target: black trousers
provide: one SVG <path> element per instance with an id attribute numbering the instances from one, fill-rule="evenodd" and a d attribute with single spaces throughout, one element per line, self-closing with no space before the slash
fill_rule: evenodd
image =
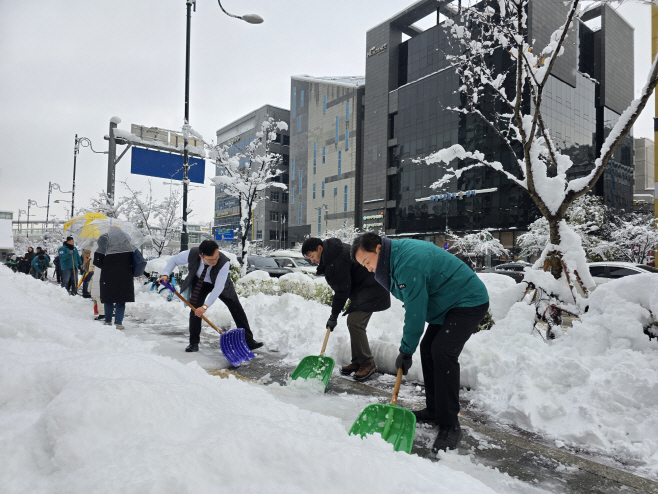
<path id="1" fill-rule="evenodd" d="M 438 425 L 448 425 L 453 426 L 459 424 L 458 415 L 460 408 L 459 402 L 460 368 L 458 358 L 466 342 L 475 331 L 487 312 L 490 303 L 487 303 L 476 307 L 460 308 L 452 308 L 447 314 L 443 324 L 429 324 L 424 336 L 420 344 L 421 356 L 421 363 L 424 377 L 427 409 L 435 414 L 435 420 Z"/>
<path id="2" fill-rule="evenodd" d="M 253 343 L 254 339 L 253 334 L 250 329 L 247 317 L 242 307 L 237 294 L 235 291 L 232 281 L 228 279 L 224 289 L 219 298 L 228 308 L 237 328 L 245 328 L 245 339 L 248 344 Z M 190 344 L 198 344 L 200 340 L 202 318 L 195 316 L 193 311 L 190 311 L 189 324 L 189 340 Z M 201 307 L 205 302 L 206 298 L 214 288 L 213 284 L 204 282 L 198 297 L 195 307 Z M 190 287 L 195 287 L 198 278 L 195 276 Z M 193 301 L 189 301 L 194 304 Z"/>

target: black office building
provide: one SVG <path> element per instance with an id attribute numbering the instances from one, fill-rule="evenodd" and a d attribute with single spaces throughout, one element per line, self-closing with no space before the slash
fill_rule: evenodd
<path id="1" fill-rule="evenodd" d="M 443 109 L 460 106 L 459 79 L 443 55 L 451 50 L 449 43 L 452 37 L 443 24 L 446 18 L 456 18 L 455 1 L 421 0 L 367 32 L 362 211 L 363 218 L 372 218 L 384 211 L 386 235 L 418 238 L 441 243 L 447 228 L 458 234 L 492 227 L 506 248 L 514 246 L 519 233 L 540 215 L 526 191 L 511 183 L 504 175 L 487 168 L 474 169 L 451 181 L 443 192 L 493 189 L 497 191 L 448 201 L 416 201 L 438 193 L 429 186 L 443 176 L 443 169 L 436 165 L 417 164 L 410 161 L 458 143 L 468 150 L 481 149 L 512 172 L 517 168 L 514 159 L 482 122 L 470 116 L 460 115 Z M 604 139 L 633 96 L 633 29 L 610 7 L 604 6 L 593 10 L 573 28 L 567 40 L 564 53 L 557 61 L 545 91 L 543 116 L 557 144 L 576 164 L 570 172 L 573 177 L 586 174 L 591 168 Z M 618 149 L 595 190 L 611 206 L 630 209 L 632 202 L 633 173 L 632 140 L 629 136 Z M 531 1 L 528 16 L 528 39 L 534 39 L 537 47 L 545 46 L 566 17 L 566 8 L 560 0 Z M 435 16 L 438 24 L 423 31 L 413 24 L 429 15 Z M 502 52 L 494 64 L 508 64 Z"/>

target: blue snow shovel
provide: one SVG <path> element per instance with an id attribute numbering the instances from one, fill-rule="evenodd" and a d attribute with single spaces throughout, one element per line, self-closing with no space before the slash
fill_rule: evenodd
<path id="1" fill-rule="evenodd" d="M 238 367 L 243 363 L 255 358 L 255 356 L 246 343 L 245 336 L 245 330 L 242 328 L 232 329 L 225 332 L 221 330 L 202 314 L 201 318 L 220 334 L 220 348 L 225 357 L 234 367 Z M 197 309 L 177 292 L 171 284 L 163 281 L 158 281 L 161 285 L 168 289 L 187 305 L 193 312 Z"/>

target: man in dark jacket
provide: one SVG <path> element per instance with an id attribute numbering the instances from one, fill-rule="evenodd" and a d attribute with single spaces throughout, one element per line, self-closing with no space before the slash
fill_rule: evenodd
<path id="1" fill-rule="evenodd" d="M 400 352 L 395 364 L 407 374 L 427 321 L 428 325 L 420 345 L 420 354 L 425 386 L 427 408 L 414 412 L 418 422 L 435 422 L 439 427 L 439 433 L 433 445 L 432 451 L 454 449 L 463 436 L 458 419 L 459 405 L 460 368 L 458 358 L 466 342 L 477 329 L 480 322 L 486 315 L 489 304 L 488 293 L 484 284 L 468 266 L 452 254 L 429 242 L 408 239 L 393 240 L 370 233 L 365 233 L 354 240 L 351 253 L 353 259 L 373 273 L 378 282 L 405 304 L 405 318 Z"/>
<path id="2" fill-rule="evenodd" d="M 255 340 L 229 274 L 230 263 L 228 258 L 220 252 L 218 244 L 211 240 L 205 240 L 197 247 L 183 251 L 169 260 L 160 279 L 166 282 L 176 266 L 188 264 L 189 273 L 181 285 L 180 291 L 184 292 L 189 286 L 192 294 L 189 301 L 197 310 L 190 311 L 189 326 L 189 344 L 186 348 L 185 352 L 194 352 L 198 351 L 202 321 L 201 317 L 212 304 L 219 298 L 228 308 L 237 327 L 245 329 L 245 339 L 249 348 L 253 350 L 262 347 L 263 343 Z"/>
<path id="3" fill-rule="evenodd" d="M 312 262 L 318 264 L 317 275 L 324 275 L 327 282 L 334 291 L 331 314 L 326 326 L 333 330 L 337 324 L 338 316 L 349 298 L 350 304 L 346 312 L 348 329 L 350 333 L 352 360 L 350 364 L 340 369 L 345 376 L 355 372 L 354 379 L 358 381 L 366 381 L 378 370 L 370 349 L 366 331 L 367 324 L 373 312 L 387 310 L 390 306 L 390 294 L 377 283 L 372 273 L 350 259 L 350 246 L 335 237 L 323 241 L 318 238 L 309 238 L 302 244 L 302 254 Z"/>
<path id="4" fill-rule="evenodd" d="M 34 271 L 33 277 L 37 279 L 43 280 L 47 279 L 47 271 L 49 264 L 47 260 L 47 256 L 42 252 L 35 256 L 31 262 L 31 266 Z"/>

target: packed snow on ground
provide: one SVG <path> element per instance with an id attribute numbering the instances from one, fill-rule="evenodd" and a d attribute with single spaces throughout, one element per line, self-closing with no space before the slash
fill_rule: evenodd
<path id="1" fill-rule="evenodd" d="M 68 296 L 64 289 L 0 267 L 0 283 L 4 293 L 0 308 L 0 470 L 0 491 L 4 493 L 33 492 L 125 492 L 190 493 L 223 492 L 450 492 L 541 492 L 536 488 L 513 479 L 453 453 L 437 464 L 412 454 L 396 453 L 379 436 L 364 440 L 347 434 L 349 424 L 368 401 L 362 397 L 329 396 L 303 389 L 259 385 L 211 376 L 195 360 L 185 364 L 154 352 L 159 343 L 134 336 L 141 318 L 150 310 L 149 320 L 161 318 L 164 327 L 186 323 L 187 312 L 179 301 L 168 302 L 153 293 L 138 292 L 136 304 L 129 304 L 126 332 L 92 321 L 90 300 Z M 307 347 L 319 348 L 326 308 L 297 296 L 245 298 L 245 308 L 259 337 L 281 347 L 308 340 Z M 210 309 L 211 318 L 227 319 L 220 302 Z M 335 331 L 334 351 L 344 345 L 344 327 Z M 306 337 L 279 338 L 280 333 L 305 333 Z"/>

